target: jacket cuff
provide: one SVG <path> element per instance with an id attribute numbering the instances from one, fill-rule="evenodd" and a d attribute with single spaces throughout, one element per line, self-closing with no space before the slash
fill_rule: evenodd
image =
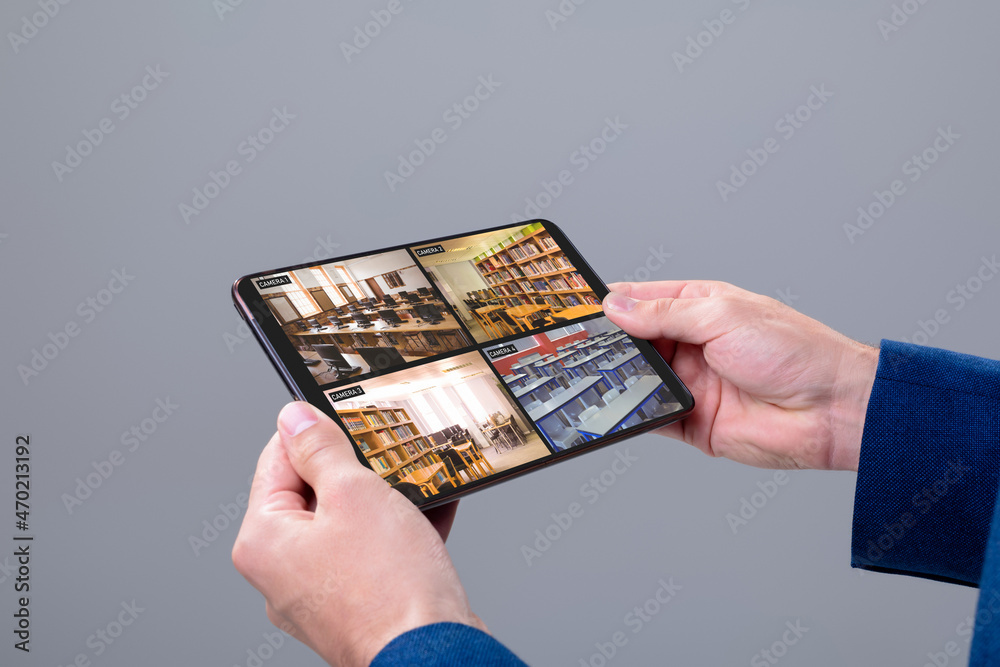
<path id="1" fill-rule="evenodd" d="M 409 667 L 414 664 L 423 667 L 528 667 L 520 659 L 490 635 L 470 626 L 453 623 L 439 623 L 421 627 L 407 632 L 391 641 L 373 660 L 370 667 Z"/>
<path id="2" fill-rule="evenodd" d="M 979 583 L 997 493 L 1000 441 L 1000 363 L 976 357 L 903 343 L 882 341 L 877 373 L 867 411 L 861 449 L 854 511 L 851 566 L 974 585 Z"/>

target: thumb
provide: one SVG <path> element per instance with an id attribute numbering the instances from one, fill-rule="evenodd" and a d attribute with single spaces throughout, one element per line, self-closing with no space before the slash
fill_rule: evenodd
<path id="1" fill-rule="evenodd" d="M 293 401 L 282 409 L 278 417 L 278 430 L 291 464 L 297 474 L 318 493 L 324 479 L 351 466 L 360 466 L 348 437 L 336 423 L 320 410 L 303 401 Z"/>
<path id="2" fill-rule="evenodd" d="M 604 299 L 603 306 L 605 315 L 616 325 L 630 335 L 649 340 L 663 339 L 696 345 L 701 345 L 723 334 L 732 328 L 733 324 L 720 306 L 719 299 L 711 297 L 678 298 L 672 297 L 645 300 L 635 299 L 621 292 L 610 292 Z"/>

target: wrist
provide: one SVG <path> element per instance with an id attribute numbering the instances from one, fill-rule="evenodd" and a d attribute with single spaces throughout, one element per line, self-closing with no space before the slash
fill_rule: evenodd
<path id="1" fill-rule="evenodd" d="M 828 469 L 854 471 L 858 470 L 865 419 L 878 365 L 879 349 L 851 340 L 848 347 L 841 356 L 831 404 L 831 423 L 832 441 Z"/>

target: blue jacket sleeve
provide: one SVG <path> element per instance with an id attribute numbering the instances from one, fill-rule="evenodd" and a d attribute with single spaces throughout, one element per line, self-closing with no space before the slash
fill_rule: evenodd
<path id="1" fill-rule="evenodd" d="M 528 667 L 521 660 L 491 636 L 475 628 L 456 623 L 438 623 L 414 629 L 394 639 L 373 660 L 370 667 Z"/>
<path id="2" fill-rule="evenodd" d="M 852 566 L 861 568 L 907 574 L 968 585 L 979 585 L 996 501 L 1000 463 L 1000 362 L 897 342 L 883 341 L 875 381 L 864 426 L 855 503 L 852 542 Z"/>

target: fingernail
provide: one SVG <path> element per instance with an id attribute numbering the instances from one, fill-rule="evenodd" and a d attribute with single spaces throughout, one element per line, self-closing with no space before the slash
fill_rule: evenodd
<path id="1" fill-rule="evenodd" d="M 293 401 L 285 406 L 279 414 L 278 421 L 278 427 L 282 434 L 287 437 L 295 437 L 311 426 L 315 424 L 318 420 L 311 406 L 303 401 Z"/>
<path id="2" fill-rule="evenodd" d="M 605 309 L 624 312 L 632 311 L 635 307 L 638 301 L 624 294 L 617 292 L 610 292 L 605 298 L 604 303 Z"/>

